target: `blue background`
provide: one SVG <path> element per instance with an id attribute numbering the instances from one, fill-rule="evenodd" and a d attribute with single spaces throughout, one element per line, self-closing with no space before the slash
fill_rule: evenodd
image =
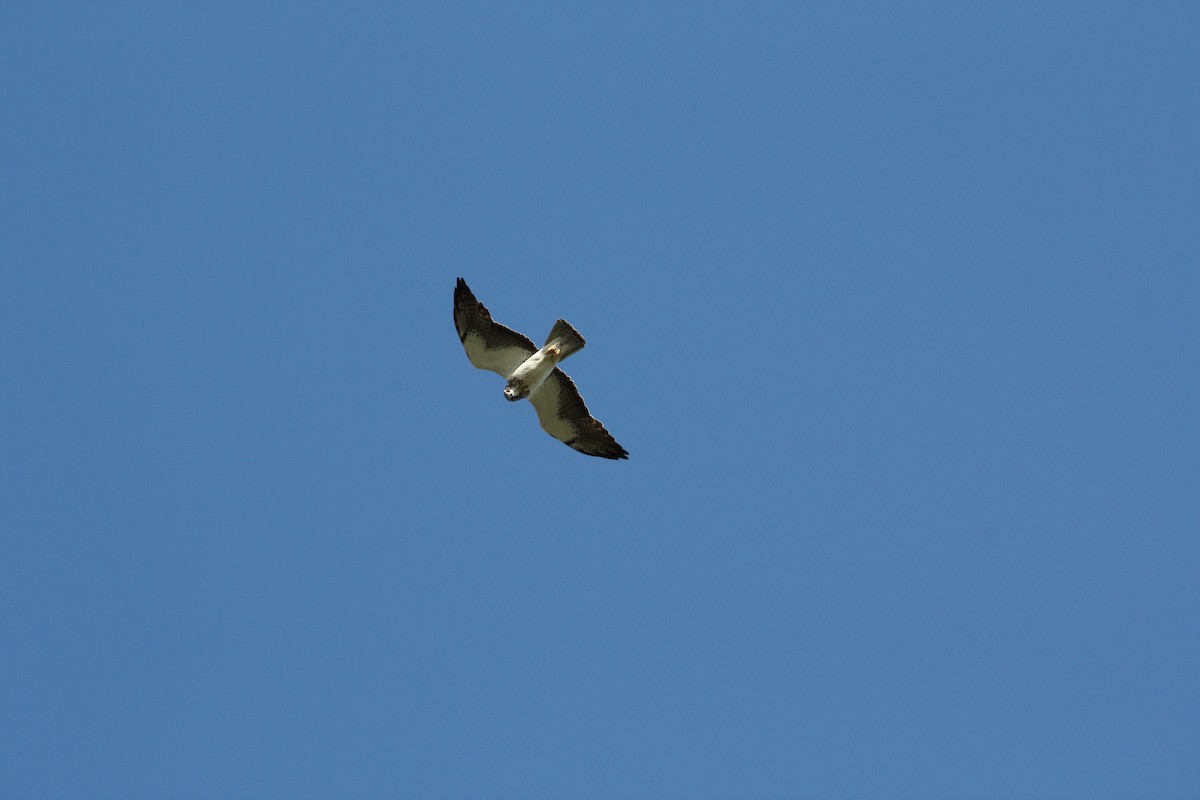
<path id="1" fill-rule="evenodd" d="M 416 797 L 1184 798 L 1200 794 L 1200 324 L 1200 8 L 1194 3 L 4 3 L 0 8 L 2 262 L 0 792 L 5 798 Z M 540 340 L 561 315 L 590 340 L 566 365 L 595 413 L 632 454 L 628 463 L 582 457 L 542 433 L 531 408 L 504 402 L 500 377 L 471 368 L 451 325 L 452 288 L 461 274 L 500 321 Z"/>

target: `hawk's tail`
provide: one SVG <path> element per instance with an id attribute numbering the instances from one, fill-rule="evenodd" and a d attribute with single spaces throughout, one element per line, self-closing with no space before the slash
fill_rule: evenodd
<path id="1" fill-rule="evenodd" d="M 583 337 L 565 320 L 559 319 L 551 330 L 544 346 L 554 344 L 559 348 L 560 354 L 559 361 L 582 349 L 586 343 Z"/>

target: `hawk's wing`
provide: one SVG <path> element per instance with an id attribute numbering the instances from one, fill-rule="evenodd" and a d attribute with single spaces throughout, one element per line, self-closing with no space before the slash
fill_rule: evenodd
<path id="1" fill-rule="evenodd" d="M 528 337 L 494 321 L 486 307 L 477 300 L 463 279 L 459 277 L 454 294 L 454 321 L 461 341 L 472 364 L 478 368 L 496 372 L 507 378 L 511 376 L 515 369 L 538 349 Z"/>
<path id="2" fill-rule="evenodd" d="M 591 416 L 582 397 L 571 379 L 556 367 L 543 383 L 529 398 L 537 412 L 541 426 L 546 432 L 573 448 L 588 455 L 614 459 L 628 459 L 627 451 L 619 445 L 599 421 Z"/>

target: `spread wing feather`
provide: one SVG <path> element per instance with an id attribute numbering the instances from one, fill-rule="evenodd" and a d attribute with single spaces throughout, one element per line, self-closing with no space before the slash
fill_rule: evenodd
<path id="1" fill-rule="evenodd" d="M 613 459 L 628 459 L 628 452 L 620 446 L 599 421 L 591 416 L 583 399 L 572 380 L 561 369 L 555 368 L 545 381 L 529 398 L 537 412 L 541 426 L 547 433 L 571 447 L 588 455 Z"/>
<path id="2" fill-rule="evenodd" d="M 459 277 L 454 294 L 454 317 L 455 325 L 469 359 L 475 367 L 495 372 L 506 378 L 510 377 L 515 369 L 538 349 L 528 337 L 494 321 L 486 307 L 477 300 L 463 279 Z"/>

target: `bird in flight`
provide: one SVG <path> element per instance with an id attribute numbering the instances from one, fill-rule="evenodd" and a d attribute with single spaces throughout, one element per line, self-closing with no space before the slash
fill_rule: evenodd
<path id="1" fill-rule="evenodd" d="M 527 336 L 494 321 L 486 307 L 477 299 L 460 276 L 454 292 L 454 320 L 459 337 L 472 364 L 478 368 L 498 373 L 507 380 L 503 395 L 512 402 L 527 398 L 535 408 L 542 428 L 553 437 L 584 454 L 611 459 L 628 459 L 628 453 L 590 413 L 574 383 L 556 364 L 585 347 L 585 339 L 566 320 L 558 319 L 540 350 Z"/>

